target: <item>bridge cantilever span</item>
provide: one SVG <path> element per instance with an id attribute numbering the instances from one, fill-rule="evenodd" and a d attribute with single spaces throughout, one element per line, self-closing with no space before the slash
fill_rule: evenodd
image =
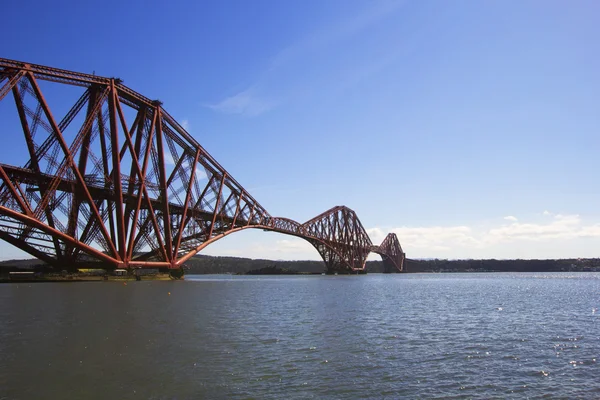
<path id="1" fill-rule="evenodd" d="M 0 124 L 4 138 L 11 136 L 11 155 L 0 161 L 0 238 L 47 263 L 61 269 L 89 267 L 111 268 L 179 268 L 191 257 L 213 242 L 229 234 L 249 228 L 269 230 L 303 238 L 311 243 L 321 255 L 329 272 L 364 271 L 367 255 L 372 251 L 381 255 L 387 272 L 404 271 L 404 254 L 395 235 L 389 235 L 380 246 L 374 246 L 355 212 L 345 206 L 337 206 L 302 224 L 290 219 L 273 217 L 172 117 L 163 108 L 161 102 L 151 100 L 128 88 L 119 80 L 0 58 Z"/>
<path id="2" fill-rule="evenodd" d="M 406 256 L 395 233 L 389 233 L 379 246 L 372 246 L 371 251 L 381 255 L 384 266 L 384 272 L 388 273 L 397 271 L 404 272 L 404 263 Z"/>

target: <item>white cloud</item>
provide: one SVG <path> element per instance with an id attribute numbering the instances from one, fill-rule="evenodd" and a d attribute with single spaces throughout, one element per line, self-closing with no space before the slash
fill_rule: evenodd
<path id="1" fill-rule="evenodd" d="M 403 247 L 406 246 L 414 248 L 438 250 L 456 246 L 465 247 L 475 247 L 480 243 L 475 237 L 471 228 L 464 226 L 458 226 L 448 227 L 437 226 L 433 227 L 417 227 L 413 228 L 407 227 L 396 228 L 392 230 L 399 238 Z"/>
<path id="2" fill-rule="evenodd" d="M 285 253 L 290 252 L 311 252 L 311 253 L 315 251 L 314 247 L 308 242 L 304 240 L 291 240 L 283 239 L 276 242 L 277 246 L 276 251 Z"/>
<path id="3" fill-rule="evenodd" d="M 286 260 L 320 260 L 320 256 L 316 249 L 307 241 L 297 238 L 273 240 L 268 240 L 271 238 L 277 238 L 286 237 L 285 235 L 271 236 L 259 232 L 262 239 L 258 239 L 249 243 L 241 243 L 241 239 L 242 233 L 236 233 L 229 236 L 226 240 L 220 240 L 206 248 L 202 253 L 217 256 L 235 256 L 259 259 Z M 250 235 L 255 236 L 252 232 L 245 231 L 246 236 Z M 233 246 L 227 246 L 227 242 L 234 244 Z"/>
<path id="4" fill-rule="evenodd" d="M 548 216 L 553 214 L 547 210 L 544 210 L 543 213 L 543 215 Z"/>
<path id="5" fill-rule="evenodd" d="M 505 216 L 503 219 L 514 222 L 516 222 L 519 220 L 516 217 L 512 216 Z"/>
<path id="6" fill-rule="evenodd" d="M 268 101 L 259 97 L 255 93 L 256 90 L 252 88 L 248 88 L 248 89 L 226 98 L 217 104 L 209 105 L 207 107 L 216 111 L 228 114 L 237 114 L 247 116 L 257 116 L 274 108 L 277 104 L 273 101 Z"/>
<path id="7" fill-rule="evenodd" d="M 522 221 L 504 221 L 490 225 L 472 225 L 404 227 L 387 228 L 375 227 L 366 230 L 373 243 L 380 244 L 389 232 L 395 232 L 404 251 L 412 258 L 556 258 L 579 257 L 597 257 L 597 250 L 600 244 L 600 223 L 586 221 L 576 214 L 558 214 L 546 219 L 538 214 L 530 219 L 521 216 Z M 246 257 L 270 259 L 307 260 L 320 260 L 319 253 L 307 242 L 297 238 L 280 235 L 270 235 L 257 231 L 251 230 L 255 235 L 252 243 L 237 242 L 240 233 L 232 235 L 224 242 L 219 241 L 207 248 L 207 254 L 232 255 Z M 376 260 L 380 257 L 372 253 L 370 259 Z"/>
<path id="8" fill-rule="evenodd" d="M 467 226 L 403 227 L 387 229 L 373 228 L 367 230 L 374 243 L 380 243 L 388 232 L 396 233 L 405 251 L 414 251 L 425 256 L 436 256 L 441 252 L 452 250 L 452 254 L 462 254 L 462 257 L 469 257 L 470 252 L 480 253 L 484 252 L 497 251 L 503 247 L 535 242 L 540 244 L 553 243 L 558 240 L 563 244 L 567 241 L 574 241 L 585 238 L 600 238 L 600 224 L 584 224 L 579 215 L 568 215 L 556 214 L 550 221 L 542 223 L 524 223 L 511 216 L 503 218 L 512 223 L 481 229 L 475 229 Z M 542 257 L 538 253 L 529 257 Z"/>
<path id="9" fill-rule="evenodd" d="M 374 244 L 377 244 L 382 242 L 387 234 L 389 232 L 381 228 L 370 228 L 366 229 L 366 231 L 369 236 Z"/>
<path id="10" fill-rule="evenodd" d="M 528 223 L 514 223 L 510 225 L 492 229 L 489 230 L 484 237 L 485 241 L 491 243 L 518 241 L 516 240 L 541 241 L 551 239 L 571 239 L 584 236 L 600 236 L 600 225 L 583 226 L 579 215 L 561 215 L 559 214 L 554 216 L 551 222 L 542 224 Z"/>

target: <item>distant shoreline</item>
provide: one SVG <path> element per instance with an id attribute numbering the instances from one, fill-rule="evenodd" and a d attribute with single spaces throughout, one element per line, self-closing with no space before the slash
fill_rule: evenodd
<path id="1" fill-rule="evenodd" d="M 406 259 L 405 268 L 408 273 L 431 272 L 574 272 L 600 272 L 600 258 L 585 259 L 579 259 L 517 260 L 501 260 L 491 259 L 473 260 L 456 260 L 434 259 L 420 260 Z M 185 274 L 268 274 L 271 270 L 275 275 L 310 274 L 320 274 L 326 272 L 324 263 L 320 261 L 305 260 L 301 261 L 283 261 L 254 259 L 235 257 L 218 257 L 203 255 L 197 255 L 185 263 Z M 11 260 L 0 262 L 0 274 L 6 274 L 11 271 L 33 271 L 47 273 L 58 273 L 62 271 L 54 271 L 37 259 Z M 379 261 L 368 261 L 366 265 L 366 273 L 383 273 L 383 263 Z"/>

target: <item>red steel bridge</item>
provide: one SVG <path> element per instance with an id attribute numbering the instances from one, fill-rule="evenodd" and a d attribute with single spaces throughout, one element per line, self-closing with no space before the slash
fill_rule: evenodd
<path id="1" fill-rule="evenodd" d="M 0 160 L 0 238 L 56 268 L 159 268 L 180 269 L 184 263 L 214 241 L 240 230 L 255 228 L 301 237 L 311 243 L 321 255 L 329 272 L 364 272 L 367 257 L 372 251 L 382 256 L 386 272 L 403 272 L 405 255 L 395 234 L 389 234 L 379 246 L 374 245 L 354 211 L 344 206 L 337 206 L 304 223 L 272 216 L 163 108 L 161 102 L 151 100 L 125 86 L 119 79 L 102 77 L 0 58 L 0 122 L 2 145 L 12 148 L 5 160 Z"/>

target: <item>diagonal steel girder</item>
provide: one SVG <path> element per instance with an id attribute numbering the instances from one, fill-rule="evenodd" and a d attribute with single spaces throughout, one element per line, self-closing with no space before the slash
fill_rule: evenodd
<path id="1" fill-rule="evenodd" d="M 103 77 L 0 58 L 0 106 L 12 107 L 17 125 L 6 119 L 0 120 L 3 135 L 22 145 L 22 161 L 0 160 L 0 238 L 58 268 L 78 268 L 91 265 L 103 268 L 178 268 L 209 244 L 229 234 L 245 229 L 262 229 L 300 237 L 310 242 L 321 255 L 329 272 L 364 271 L 367 255 L 372 251 L 381 254 L 387 269 L 403 271 L 404 254 L 395 235 L 387 237 L 380 246 L 374 246 L 354 211 L 344 206 L 337 206 L 302 224 L 290 219 L 272 217 L 163 107 L 160 101 L 152 100 L 126 87 L 120 79 Z M 78 94 L 71 103 L 62 95 L 60 90 Z"/>

